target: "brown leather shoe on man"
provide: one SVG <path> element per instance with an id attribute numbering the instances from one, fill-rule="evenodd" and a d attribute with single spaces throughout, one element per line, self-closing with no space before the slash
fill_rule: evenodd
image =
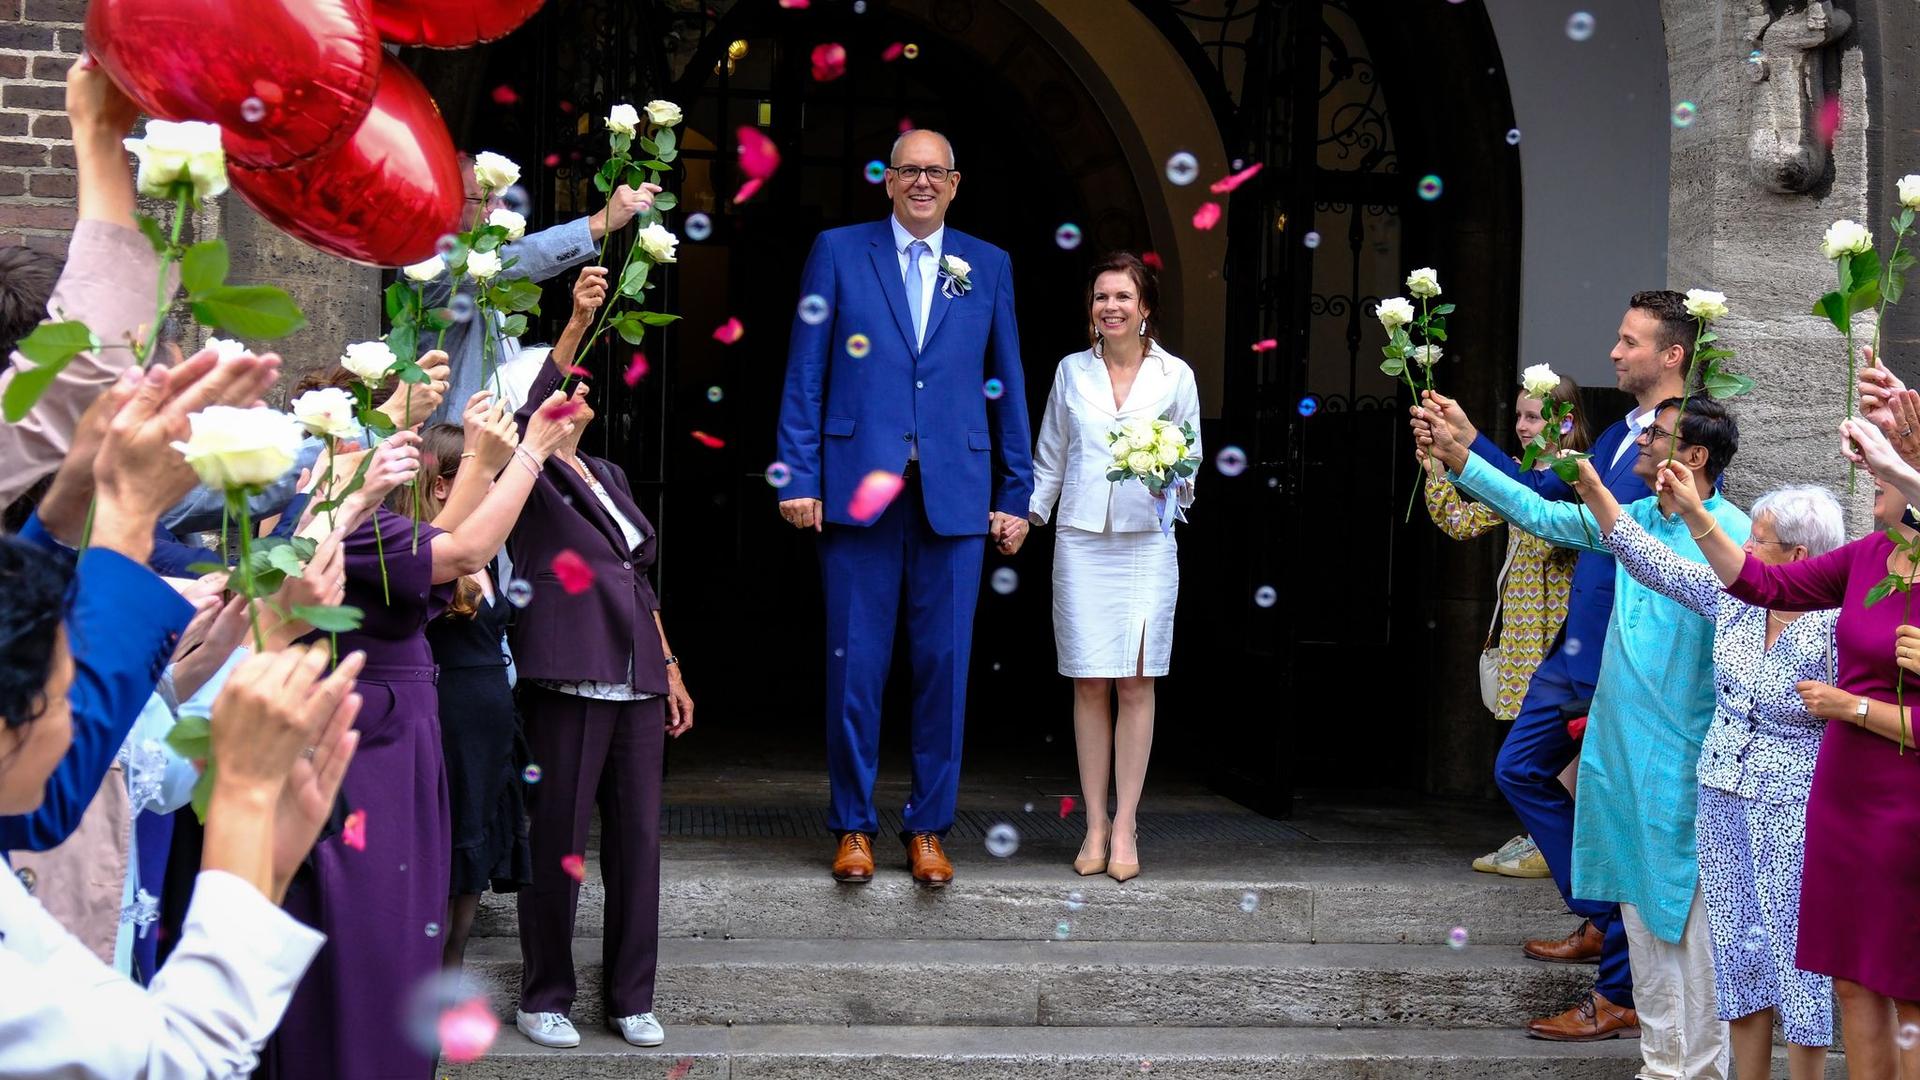
<path id="1" fill-rule="evenodd" d="M 1529 1021 L 1528 1028 L 1529 1037 L 1550 1041 L 1587 1042 L 1621 1038 L 1638 1038 L 1641 1034 L 1636 1010 L 1615 1005 L 1597 991 L 1591 991 L 1590 996 L 1560 1015 Z"/>
<path id="2" fill-rule="evenodd" d="M 1548 962 L 1572 964 L 1599 963 L 1604 942 L 1604 934 L 1589 920 L 1582 922 L 1578 928 L 1563 939 L 1539 939 L 1527 941 L 1522 948 L 1525 954 L 1534 959 Z"/>
<path id="3" fill-rule="evenodd" d="M 872 849 L 872 837 L 864 833 L 848 832 L 841 837 L 832 866 L 832 874 L 835 880 L 845 883 L 866 884 L 872 880 L 875 867 Z"/>
<path id="4" fill-rule="evenodd" d="M 908 861 L 914 879 L 922 885 L 931 888 L 942 888 L 953 880 L 953 866 L 944 852 L 938 836 L 933 833 L 914 833 L 907 842 Z"/>

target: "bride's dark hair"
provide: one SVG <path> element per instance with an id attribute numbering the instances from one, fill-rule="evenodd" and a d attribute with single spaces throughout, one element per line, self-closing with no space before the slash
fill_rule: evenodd
<path id="1" fill-rule="evenodd" d="M 1085 301 L 1087 309 L 1091 312 L 1096 284 L 1101 275 L 1111 272 L 1126 273 L 1133 280 L 1141 308 L 1146 312 L 1144 340 L 1149 349 L 1159 341 L 1157 324 L 1160 313 L 1157 279 L 1152 269 L 1137 256 L 1129 252 L 1117 251 L 1109 254 L 1091 268 L 1087 280 Z M 1089 345 L 1096 345 L 1099 340 L 1098 328 L 1089 318 Z"/>

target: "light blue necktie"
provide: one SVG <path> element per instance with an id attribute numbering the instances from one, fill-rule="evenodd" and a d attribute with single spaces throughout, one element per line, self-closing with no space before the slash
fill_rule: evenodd
<path id="1" fill-rule="evenodd" d="M 908 252 L 909 260 L 905 283 L 908 302 L 916 339 L 916 348 L 920 345 L 924 335 L 924 325 L 922 307 L 922 290 L 923 280 L 919 267 L 922 254 L 931 252 L 925 241 L 915 240 L 909 245 Z"/>

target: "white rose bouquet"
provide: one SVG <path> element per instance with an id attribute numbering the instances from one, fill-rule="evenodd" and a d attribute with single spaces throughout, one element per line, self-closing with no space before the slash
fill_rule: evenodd
<path id="1" fill-rule="evenodd" d="M 1109 432 L 1108 439 L 1113 459 L 1106 479 L 1116 483 L 1137 478 L 1159 504 L 1163 531 L 1170 531 L 1174 520 L 1186 520 L 1179 508 L 1179 495 L 1198 470 L 1201 461 L 1191 450 L 1197 445 L 1197 435 L 1189 421 L 1176 426 L 1166 416 L 1149 421 L 1132 420 Z"/>
<path id="2" fill-rule="evenodd" d="M 136 214 L 136 223 L 160 257 L 156 309 L 149 334 L 138 340 L 104 342 L 78 319 L 44 320 L 16 344 L 31 366 L 18 369 L 0 401 L 0 412 L 10 424 L 19 422 L 76 355 L 86 351 L 121 348 L 130 350 L 141 367 L 150 362 L 174 300 L 184 288 L 194 322 L 241 338 L 271 340 L 290 334 L 305 324 L 304 316 L 287 293 L 275 287 L 233 285 L 226 281 L 230 261 L 225 240 L 211 239 L 183 247 L 179 238 L 186 215 L 204 200 L 219 196 L 229 187 L 219 127 L 211 123 L 150 120 L 141 138 L 126 138 L 123 145 L 138 158 L 137 187 L 140 195 L 172 201 L 174 211 L 170 229 L 147 215 Z M 165 285 L 174 263 L 180 264 L 179 286 L 171 291 Z"/>
<path id="3" fill-rule="evenodd" d="M 1403 297 L 1395 297 L 1380 301 L 1375 314 L 1390 339 L 1383 349 L 1382 372 L 1392 378 L 1405 379 L 1415 405 L 1422 401 L 1422 388 L 1430 392 L 1434 387 L 1434 370 L 1444 350 L 1436 343 L 1447 341 L 1446 316 L 1455 311 L 1455 305 L 1448 303 L 1432 306 L 1429 302 L 1442 294 L 1443 290 L 1434 268 L 1417 268 L 1409 274 L 1405 282 L 1408 293 L 1420 301 L 1419 314 L 1415 314 L 1412 303 Z M 1406 519 L 1410 521 L 1411 511 L 1422 485 L 1416 476 L 1406 511 Z M 1416 345 L 1412 334 L 1417 331 L 1423 343 Z M 1416 383 L 1415 370 L 1420 372 L 1421 380 Z"/>
<path id="4" fill-rule="evenodd" d="M 609 328 L 630 344 L 641 345 L 647 328 L 668 325 L 680 316 L 646 309 L 646 291 L 655 285 L 647 279 L 653 267 L 675 262 L 678 237 L 664 226 L 664 214 L 677 206 L 677 196 L 664 190 L 654 196 L 652 206 L 635 218 L 641 227 L 635 242 L 631 243 L 620 271 L 610 279 L 613 287 L 592 329 L 577 353 L 585 358 L 600 336 Z M 623 183 L 635 189 L 646 183 L 659 184 L 679 156 L 675 128 L 685 120 L 678 104 L 656 98 L 639 111 L 627 103 L 614 106 L 608 118 L 610 156 L 594 176 L 595 188 L 605 196 Z M 603 265 L 610 232 L 604 235 L 595 265 Z M 563 392 L 572 378 L 563 378 Z M 634 150 L 645 156 L 636 162 Z M 627 301 L 628 310 L 615 312 Z"/>
<path id="5" fill-rule="evenodd" d="M 453 243 L 443 260 L 448 277 L 448 304 L 463 286 L 474 289 L 474 319 L 479 320 L 484 388 L 499 390 L 494 367 L 495 330 L 507 337 L 517 337 L 526 331 L 529 314 L 538 314 L 541 291 L 537 284 L 508 274 L 519 258 L 502 253 L 501 248 L 522 236 L 527 223 L 520 213 L 502 208 L 490 208 L 494 196 L 519 182 L 520 169 L 516 162 L 490 150 L 474 157 L 474 178 L 481 190 L 481 204 L 468 231 L 454 235 Z M 427 310 L 424 301 L 424 281 L 409 273 L 412 285 L 397 281 L 387 291 L 387 312 L 393 327 L 387 338 L 396 355 L 410 362 L 416 360 L 421 329 L 438 330 L 436 349 L 444 345 L 445 332 L 454 320 L 451 309 Z"/>

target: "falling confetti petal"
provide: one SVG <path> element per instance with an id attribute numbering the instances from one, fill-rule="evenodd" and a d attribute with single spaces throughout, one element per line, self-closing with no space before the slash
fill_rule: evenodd
<path id="1" fill-rule="evenodd" d="M 891 62 L 900 58 L 904 51 L 904 44 L 900 42 L 894 42 L 887 46 L 882 53 L 882 58 L 884 62 Z"/>
<path id="2" fill-rule="evenodd" d="M 636 352 L 632 357 L 628 366 L 623 375 L 623 379 L 628 386 L 633 386 L 648 373 L 649 363 L 644 353 Z"/>
<path id="3" fill-rule="evenodd" d="M 549 168 L 557 167 L 561 161 L 561 156 L 557 153 L 549 153 L 543 160 L 543 164 Z"/>
<path id="4" fill-rule="evenodd" d="M 742 184 L 735 194 L 732 201 L 738 205 L 750 200 L 761 188 L 764 181 L 758 178 L 753 178 Z"/>
<path id="5" fill-rule="evenodd" d="M 869 522 L 878 518 L 905 485 L 901 475 L 875 469 L 863 478 L 849 503 L 848 511 L 851 516 L 864 522 Z"/>
<path id="6" fill-rule="evenodd" d="M 1263 163 L 1255 163 L 1210 185 L 1210 191 L 1215 194 L 1226 194 L 1233 191 L 1259 173 L 1263 167 Z"/>
<path id="7" fill-rule="evenodd" d="M 1277 339 L 1269 338 L 1255 342 L 1251 347 L 1252 351 L 1257 353 L 1269 351 L 1277 348 Z"/>
<path id="8" fill-rule="evenodd" d="M 781 157 L 777 147 L 771 138 L 750 125 L 737 128 L 738 152 L 742 169 L 750 177 L 763 180 L 773 175 L 780 165 Z"/>
<path id="9" fill-rule="evenodd" d="M 1148 267 L 1157 272 L 1164 270 L 1164 261 L 1158 253 L 1153 251 L 1147 251 L 1140 256 L 1141 262 Z"/>
<path id="10" fill-rule="evenodd" d="M 586 409 L 586 402 L 578 400 L 564 400 L 544 407 L 540 411 L 542 416 L 552 422 L 557 423 L 565 422 Z"/>
<path id="11" fill-rule="evenodd" d="M 1568 733 L 1570 738 L 1577 740 L 1582 738 L 1587 727 L 1588 717 L 1580 716 L 1569 720 L 1567 724 Z"/>
<path id="12" fill-rule="evenodd" d="M 1222 215 L 1222 210 L 1218 203 L 1212 202 L 1206 202 L 1193 215 L 1192 222 L 1195 228 L 1203 231 L 1212 229 L 1219 221 Z"/>
<path id="13" fill-rule="evenodd" d="M 1841 99 L 1837 96 L 1824 99 L 1815 120 L 1815 131 L 1822 142 L 1830 148 L 1843 121 L 1843 111 Z"/>
<path id="14" fill-rule="evenodd" d="M 796 10 L 806 10 L 810 5 L 810 0 L 779 0 L 779 4 L 783 9 Z"/>
<path id="15" fill-rule="evenodd" d="M 830 82 L 846 74 L 847 50 L 839 43 L 829 42 L 817 46 L 812 50 L 811 57 L 812 78 L 817 82 Z"/>
<path id="16" fill-rule="evenodd" d="M 723 439 L 698 430 L 691 432 L 692 437 L 704 446 L 710 449 L 717 449 L 724 448 L 726 444 L 724 439 Z"/>
<path id="17" fill-rule="evenodd" d="M 553 558 L 551 567 L 563 590 L 570 595 L 578 595 L 590 589 L 595 577 L 594 572 L 582 556 L 570 549 L 564 549 Z"/>
<path id="18" fill-rule="evenodd" d="M 911 117 L 902 117 L 897 127 L 898 132 L 903 133 L 914 130 L 915 126 Z"/>
<path id="19" fill-rule="evenodd" d="M 442 1059 L 454 1064 L 466 1064 L 479 1060 L 493 1045 L 499 1031 L 499 1020 L 485 999 L 475 998 L 442 1014 L 437 1027 Z"/>
<path id="20" fill-rule="evenodd" d="M 569 365 L 564 369 L 568 375 L 577 378 L 588 378 L 591 374 L 590 370 L 579 365 Z"/>
<path id="21" fill-rule="evenodd" d="M 584 857 L 578 854 L 569 854 L 561 857 L 561 869 L 577 883 L 584 883 L 585 872 Z"/>
<path id="22" fill-rule="evenodd" d="M 495 103 L 504 106 L 510 106 L 518 102 L 520 96 L 511 86 L 503 84 L 494 88 L 491 93 L 492 99 Z"/>
<path id="23" fill-rule="evenodd" d="M 693 1058 L 683 1058 L 672 1065 L 666 1073 L 666 1080 L 681 1080 L 688 1075 L 693 1065 Z M 805 6 L 806 0 L 799 0 L 801 6 Z"/>
<path id="24" fill-rule="evenodd" d="M 1071 814 L 1075 807 L 1077 801 L 1074 796 L 1069 795 L 1061 797 L 1059 808 L 1059 817 L 1064 820 Z"/>
<path id="25" fill-rule="evenodd" d="M 564 113 L 571 114 L 574 110 L 574 105 L 571 101 L 562 99 L 558 104 L 560 111 Z"/>
<path id="26" fill-rule="evenodd" d="M 366 846 L 366 815 L 364 810 L 355 810 L 349 814 L 345 820 L 341 837 L 345 845 L 357 851 L 364 851 Z"/>
<path id="27" fill-rule="evenodd" d="M 723 344 L 731 345 L 739 341 L 744 333 L 743 323 L 736 317 L 730 317 L 727 321 L 713 331 L 712 337 Z"/>

